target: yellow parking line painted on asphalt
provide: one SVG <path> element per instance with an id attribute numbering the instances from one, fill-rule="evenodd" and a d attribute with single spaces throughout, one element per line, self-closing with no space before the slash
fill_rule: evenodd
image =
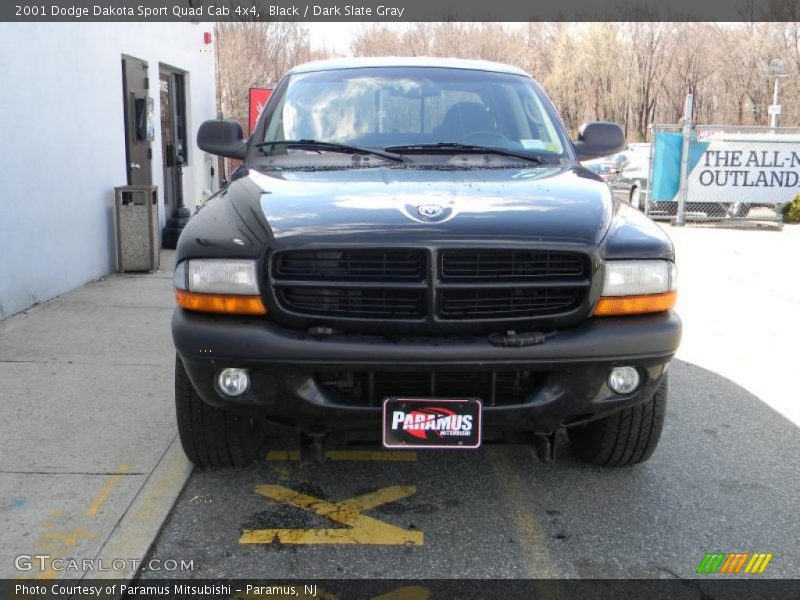
<path id="1" fill-rule="evenodd" d="M 528 576 L 533 579 L 557 577 L 557 571 L 548 550 L 545 535 L 534 517 L 530 514 L 529 495 L 532 492 L 519 484 L 519 474 L 514 472 L 508 463 L 500 448 L 489 447 L 487 451 L 496 483 L 503 494 L 509 507 L 509 516 L 520 538 L 521 545 L 528 570 Z"/>
<path id="2" fill-rule="evenodd" d="M 300 458 L 300 451 L 273 450 L 268 452 L 266 459 L 268 461 L 298 461 Z"/>
<path id="3" fill-rule="evenodd" d="M 86 517 L 91 518 L 96 517 L 103 505 L 119 482 L 122 476 L 130 471 L 131 467 L 131 463 L 124 463 L 118 468 L 115 474 L 108 476 L 105 482 L 89 507 L 85 511 Z"/>
<path id="4" fill-rule="evenodd" d="M 417 453 L 413 451 L 367 451 L 345 450 L 331 450 L 325 452 L 325 459 L 333 461 L 354 461 L 415 462 L 417 459 Z M 300 461 L 300 451 L 274 450 L 267 453 L 266 461 Z"/>
<path id="5" fill-rule="evenodd" d="M 330 460 L 339 461 L 376 461 L 399 462 L 415 462 L 417 459 L 417 453 L 413 451 L 350 451 L 346 450 L 336 451 L 326 451 L 326 458 Z"/>
<path id="6" fill-rule="evenodd" d="M 412 495 L 417 492 L 415 486 L 391 486 L 348 499 L 333 503 L 278 485 L 257 485 L 255 492 L 277 502 L 289 505 L 331 520 L 347 527 L 332 529 L 278 529 L 244 530 L 238 543 L 245 544 L 269 544 L 275 542 L 294 545 L 311 544 L 422 545 L 424 540 L 423 532 L 409 531 L 362 514 L 365 511 Z"/>

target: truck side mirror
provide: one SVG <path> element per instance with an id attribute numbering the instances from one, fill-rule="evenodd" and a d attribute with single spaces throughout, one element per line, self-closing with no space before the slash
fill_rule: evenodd
<path id="1" fill-rule="evenodd" d="M 239 123 L 230 119 L 219 119 L 204 121 L 198 130 L 197 139 L 197 144 L 200 149 L 211 154 L 228 158 L 244 159 L 246 151 L 246 143 L 243 139 L 243 130 Z"/>
<path id="2" fill-rule="evenodd" d="M 625 137 L 622 129 L 618 124 L 607 122 L 592 122 L 584 124 L 580 127 L 577 140 L 574 145 L 579 161 L 611 155 L 623 150 L 625 146 Z"/>

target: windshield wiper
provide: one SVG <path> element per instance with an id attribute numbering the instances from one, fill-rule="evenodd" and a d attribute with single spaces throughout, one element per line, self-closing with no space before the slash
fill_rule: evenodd
<path id="1" fill-rule="evenodd" d="M 520 151 L 498 147 L 468 144 L 453 142 L 442 142 L 438 143 L 415 144 L 392 146 L 385 148 L 386 151 L 396 153 L 415 152 L 424 153 L 428 152 L 439 153 L 487 153 L 518 158 L 538 164 L 543 164 L 543 159 L 539 156 L 530 154 Z"/>
<path id="2" fill-rule="evenodd" d="M 401 156 L 385 151 L 363 147 L 344 144 L 333 142 L 328 142 L 309 139 L 303 139 L 299 140 L 280 140 L 257 143 L 255 147 L 260 149 L 280 145 L 298 149 L 318 150 L 363 155 L 371 155 L 376 156 L 399 163 L 405 161 Z"/>

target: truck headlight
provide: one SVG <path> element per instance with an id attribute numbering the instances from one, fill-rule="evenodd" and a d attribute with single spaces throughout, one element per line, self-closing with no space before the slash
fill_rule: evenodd
<path id="1" fill-rule="evenodd" d="M 675 304 L 677 296 L 677 268 L 673 262 L 665 260 L 619 260 L 606 262 L 602 294 L 594 310 L 594 316 L 613 316 L 661 312 L 672 308 Z"/>
<path id="2" fill-rule="evenodd" d="M 231 259 L 190 259 L 181 262 L 176 266 L 174 277 L 175 292 L 178 305 L 187 310 L 206 312 L 251 315 L 264 315 L 267 311 L 262 302 L 258 282 L 256 264 L 255 260 Z"/>

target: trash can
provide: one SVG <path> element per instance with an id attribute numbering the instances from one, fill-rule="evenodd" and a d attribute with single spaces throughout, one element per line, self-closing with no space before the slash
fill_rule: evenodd
<path id="1" fill-rule="evenodd" d="M 139 271 L 153 271 L 159 268 L 159 238 L 158 215 L 157 186 L 147 185 L 115 186 L 115 208 L 117 239 L 117 270 L 126 272 Z"/>

